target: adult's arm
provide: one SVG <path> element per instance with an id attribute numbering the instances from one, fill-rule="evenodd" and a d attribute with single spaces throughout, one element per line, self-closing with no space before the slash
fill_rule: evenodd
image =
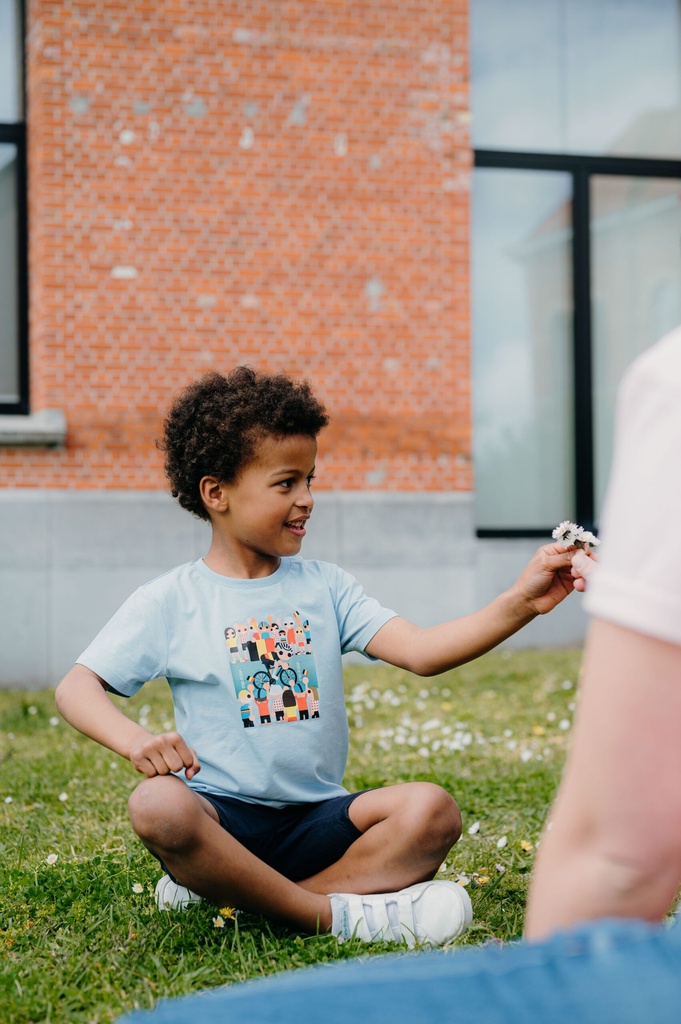
<path id="1" fill-rule="evenodd" d="M 658 920 L 666 913 L 681 881 L 681 742 L 678 731 L 681 720 L 681 646 L 596 618 L 592 623 L 587 642 L 572 748 L 559 792 L 550 816 L 551 826 L 542 839 L 531 884 L 526 922 L 527 938 L 538 939 L 575 922 L 600 917 L 625 917 Z"/>

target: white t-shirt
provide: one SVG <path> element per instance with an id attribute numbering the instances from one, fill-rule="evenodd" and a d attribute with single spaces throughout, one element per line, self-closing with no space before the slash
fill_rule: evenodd
<path id="1" fill-rule="evenodd" d="M 231 579 L 211 571 L 202 560 L 181 565 L 136 590 L 77 660 L 103 678 L 116 692 L 130 697 L 148 680 L 166 676 L 172 691 L 177 731 L 197 753 L 202 769 L 189 783 L 195 790 L 219 793 L 276 807 L 323 800 L 346 793 L 341 784 L 347 760 L 348 730 L 343 688 L 341 653 L 364 650 L 369 641 L 395 613 L 368 597 L 355 579 L 334 564 L 286 557 L 272 576 L 256 579 Z"/>
<path id="2" fill-rule="evenodd" d="M 584 606 L 590 614 L 662 640 L 681 644 L 681 328 L 676 329 L 635 360 L 625 375 L 618 397 L 614 458 L 603 517 L 599 569 L 591 576 Z"/>

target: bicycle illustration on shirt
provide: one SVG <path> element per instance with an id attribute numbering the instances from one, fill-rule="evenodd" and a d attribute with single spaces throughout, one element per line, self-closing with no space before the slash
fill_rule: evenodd
<path id="1" fill-rule="evenodd" d="M 287 723 L 319 719 L 319 692 L 309 623 L 296 612 L 278 619 L 271 615 L 265 620 L 250 618 L 225 628 L 224 637 L 242 724 L 245 729 L 281 723 Z"/>

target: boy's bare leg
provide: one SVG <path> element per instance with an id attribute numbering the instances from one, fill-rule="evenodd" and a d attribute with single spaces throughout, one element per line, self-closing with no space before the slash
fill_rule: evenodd
<path id="1" fill-rule="evenodd" d="M 361 894 L 397 891 L 418 882 L 432 879 L 449 851 L 461 836 L 461 818 L 457 804 L 445 790 L 435 784 L 417 782 L 400 784 L 360 794 L 349 806 L 349 816 L 362 834 L 348 849 L 342 858 L 319 873 L 299 883 L 303 888 L 316 893 L 344 892 Z"/>
<path id="2" fill-rule="evenodd" d="M 156 776 L 142 782 L 130 796 L 129 811 L 133 827 L 145 846 L 160 858 L 181 884 L 219 906 L 227 905 L 278 919 L 309 933 L 328 930 L 331 925 L 330 901 L 323 895 L 301 888 L 253 855 L 219 825 L 213 806 L 175 776 Z"/>
<path id="3" fill-rule="evenodd" d="M 144 844 L 165 863 L 176 879 L 192 891 L 219 905 L 228 905 L 278 919 L 310 933 L 331 928 L 331 906 L 326 894 L 337 892 L 365 893 L 395 891 L 433 877 L 447 852 L 461 835 L 461 820 L 457 805 L 443 789 L 430 783 L 407 783 L 361 794 L 350 804 L 349 817 L 362 833 L 338 862 L 300 883 L 294 883 L 256 857 L 220 826 L 213 806 L 174 776 L 158 776 L 141 782 L 129 799 L 131 823 Z"/>

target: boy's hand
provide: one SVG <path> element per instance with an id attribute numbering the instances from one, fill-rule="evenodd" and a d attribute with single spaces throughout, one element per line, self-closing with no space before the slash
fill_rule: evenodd
<path id="1" fill-rule="evenodd" d="M 134 745 L 130 752 L 130 760 L 136 770 L 150 778 L 159 775 L 165 775 L 185 769 L 185 776 L 188 780 L 194 777 L 201 768 L 194 750 L 188 747 L 180 735 L 176 731 L 158 735 L 149 735 Z"/>
<path id="2" fill-rule="evenodd" d="M 539 548 L 519 577 L 514 587 L 520 599 L 532 615 L 545 614 L 550 611 L 574 590 L 575 582 L 571 573 L 574 548 L 570 549 L 561 544 L 550 544 Z"/>

